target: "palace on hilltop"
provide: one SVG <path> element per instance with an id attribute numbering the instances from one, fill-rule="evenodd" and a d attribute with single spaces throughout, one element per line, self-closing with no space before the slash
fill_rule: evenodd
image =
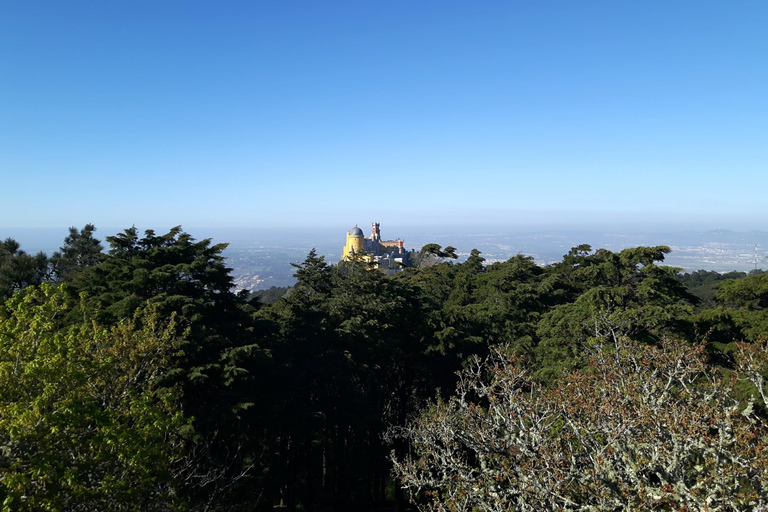
<path id="1" fill-rule="evenodd" d="M 358 258 L 374 263 L 379 270 L 390 275 L 406 267 L 412 266 L 411 253 L 404 249 L 404 239 L 386 240 L 381 240 L 379 222 L 373 222 L 371 236 L 366 238 L 362 230 L 357 225 L 346 233 L 346 243 L 342 252 L 342 260 L 350 260 Z"/>

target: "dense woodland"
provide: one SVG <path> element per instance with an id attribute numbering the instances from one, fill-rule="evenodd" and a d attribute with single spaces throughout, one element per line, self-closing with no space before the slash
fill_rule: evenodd
<path id="1" fill-rule="evenodd" d="M 0 502 L 4 511 L 183 510 L 366 510 L 419 508 L 435 510 L 764 510 L 768 503 L 768 431 L 765 424 L 768 318 L 768 273 L 683 273 L 662 264 L 669 247 L 635 247 L 616 253 L 583 245 L 573 249 L 556 264 L 540 266 L 524 255 L 487 266 L 478 250 L 458 264 L 452 252 L 430 243 L 420 255 L 419 266 L 389 278 L 358 261 L 331 264 L 313 250 L 295 269 L 296 284 L 290 290 L 235 294 L 221 244 L 195 240 L 178 227 L 163 235 L 131 229 L 106 238 L 106 250 L 90 225 L 71 231 L 56 254 L 26 254 L 12 238 L 0 243 L 0 410 Z"/>

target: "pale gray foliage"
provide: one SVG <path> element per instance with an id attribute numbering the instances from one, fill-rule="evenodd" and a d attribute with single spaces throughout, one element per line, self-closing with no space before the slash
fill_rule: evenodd
<path id="1" fill-rule="evenodd" d="M 598 338 L 588 368 L 563 377 L 554 389 L 543 389 L 530 381 L 525 363 L 497 352 L 487 362 L 476 359 L 462 373 L 454 398 L 436 403 L 411 425 L 391 430 L 390 436 L 408 438 L 414 450 L 408 458 L 393 458 L 395 473 L 424 511 L 538 511 L 542 510 L 597 511 L 672 510 L 709 511 L 766 510 L 768 492 L 768 427 L 754 411 L 754 399 L 764 404 L 765 392 L 761 378 L 768 359 L 765 346 L 740 345 L 738 377 L 750 380 L 759 389 L 751 402 L 739 403 L 732 395 L 737 376 L 714 371 L 706 365 L 702 347 L 668 339 L 659 347 L 639 346 L 620 337 Z"/>

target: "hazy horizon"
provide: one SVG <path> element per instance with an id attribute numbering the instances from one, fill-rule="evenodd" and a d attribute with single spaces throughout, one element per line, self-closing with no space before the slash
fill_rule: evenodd
<path id="1" fill-rule="evenodd" d="M 697 226 L 680 225 L 676 226 L 660 225 L 641 226 L 633 225 L 626 228 L 610 224 L 580 225 L 512 225 L 498 224 L 470 225 L 436 224 L 426 225 L 392 224 L 382 223 L 383 238 L 402 238 L 409 235 L 426 236 L 436 234 L 441 237 L 455 233 L 465 236 L 477 236 L 502 233 L 541 234 L 552 232 L 585 233 L 606 233 L 618 236 L 650 236 L 663 234 L 732 232 L 741 234 L 758 233 L 768 233 L 768 228 L 734 229 L 727 227 Z M 333 226 L 283 226 L 271 227 L 185 226 L 181 224 L 153 226 L 132 225 L 118 228 L 96 226 L 95 236 L 103 242 L 106 237 L 114 235 L 132 227 L 136 228 L 141 237 L 146 230 L 152 230 L 157 234 L 167 233 L 172 227 L 179 226 L 196 239 L 212 238 L 214 243 L 248 242 L 261 238 L 280 240 L 281 236 L 294 237 L 298 234 L 304 234 L 303 238 L 331 237 L 337 238 L 343 246 L 346 231 L 358 225 L 367 235 L 370 230 L 370 222 Z M 0 227 L 0 239 L 12 238 L 20 243 L 24 250 L 30 242 L 37 248 L 43 244 L 61 246 L 71 227 L 80 229 L 84 226 L 38 227 L 10 227 Z"/>
<path id="2" fill-rule="evenodd" d="M 672 249 L 664 263 L 686 270 L 744 271 L 768 266 L 768 231 L 758 230 L 742 231 L 721 229 L 699 230 L 652 230 L 622 231 L 609 228 L 559 228 L 544 229 L 527 226 L 484 226 L 471 230 L 449 225 L 412 227 L 382 223 L 381 231 L 384 239 L 404 238 L 406 250 L 418 250 L 427 243 L 456 246 L 461 262 L 472 249 L 479 249 L 488 262 L 503 261 L 517 254 L 531 256 L 537 264 L 546 265 L 560 260 L 574 245 L 589 244 L 594 249 L 603 248 L 613 251 L 639 246 L 669 245 Z M 328 228 L 310 226 L 306 228 L 183 228 L 197 239 L 211 238 L 212 242 L 229 244 L 223 255 L 229 258 L 228 265 L 234 267 L 234 277 L 243 281 L 250 268 L 272 268 L 264 286 L 290 283 L 293 270 L 289 264 L 301 262 L 313 247 L 332 264 L 340 258 L 346 231 L 352 227 Z M 0 239 L 14 238 L 27 253 L 46 252 L 49 256 L 61 246 L 68 230 L 64 228 L 0 228 Z M 108 250 L 106 238 L 124 230 L 97 227 L 95 235 Z M 166 234 L 167 228 L 154 227 L 156 234 Z M 141 236 L 147 228 L 136 226 Z M 358 223 L 367 233 L 368 225 Z"/>

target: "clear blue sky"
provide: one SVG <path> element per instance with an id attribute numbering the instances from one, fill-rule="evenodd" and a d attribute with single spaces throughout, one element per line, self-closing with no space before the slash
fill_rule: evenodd
<path id="1" fill-rule="evenodd" d="M 76 1 L 0 0 L 0 227 L 137 226 L 141 227 L 200 226 L 367 226 L 372 219 L 388 224 L 485 223 L 527 224 L 692 223 L 714 228 L 749 229 L 768 228 L 768 11 L 767 1 L 455 1 L 449 0 L 365 1 Z"/>

